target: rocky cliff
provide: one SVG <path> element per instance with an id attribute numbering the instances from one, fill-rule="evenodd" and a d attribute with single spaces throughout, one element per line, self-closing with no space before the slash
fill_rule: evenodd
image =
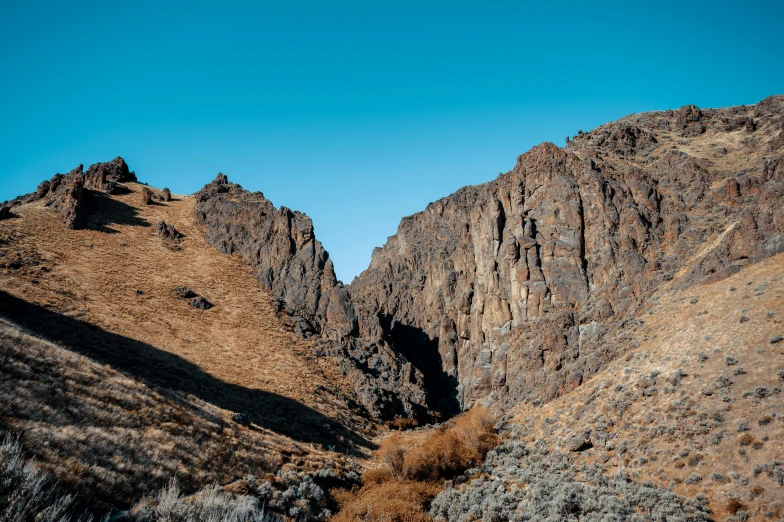
<path id="1" fill-rule="evenodd" d="M 705 111 L 692 106 L 672 111 L 634 115 L 568 139 L 565 150 L 547 142 L 520 156 L 514 169 L 487 184 L 462 189 L 403 220 L 396 235 L 374 252 L 370 267 L 348 287 L 359 319 L 360 336 L 400 335 L 400 347 L 412 358 L 438 352 L 441 373 L 435 372 L 440 386 L 456 383 L 456 398 L 464 409 L 478 402 L 548 401 L 578 386 L 635 341 L 616 337 L 620 326 L 636 317 L 656 289 L 666 284 L 684 287 L 724 277 L 751 263 L 784 251 L 784 151 L 781 144 L 784 97 L 771 97 L 754 106 Z"/>
<path id="2" fill-rule="evenodd" d="M 220 176 L 198 194 L 197 217 L 209 242 L 226 253 L 237 253 L 254 268 L 258 280 L 276 293 L 301 334 L 321 333 L 325 348 L 355 380 L 359 400 L 377 417 L 425 417 L 485 403 L 545 402 L 573 389 L 635 343 L 623 327 L 637 320 L 654 291 L 666 285 L 685 287 L 725 277 L 752 263 L 784 250 L 784 137 L 784 97 L 770 97 L 756 105 L 714 110 L 685 106 L 681 110 L 633 115 L 567 139 L 565 149 L 546 142 L 519 157 L 514 169 L 488 183 L 462 189 L 403 220 L 396 235 L 374 252 L 370 267 L 346 287 L 336 281 L 331 260 L 315 237 L 309 217 L 285 208 L 277 209 L 259 193 L 249 193 Z"/>
<path id="3" fill-rule="evenodd" d="M 346 288 L 336 278 L 332 262 L 323 246 L 315 237 L 311 219 L 304 214 L 284 207 L 277 208 L 259 192 L 252 193 L 229 181 L 225 175 L 219 174 L 216 179 L 196 194 L 196 222 L 201 228 L 207 242 L 222 252 L 237 255 L 252 267 L 257 280 L 276 295 L 284 320 L 303 337 L 322 336 L 323 342 L 317 354 L 333 356 L 339 362 L 341 370 L 354 382 L 358 399 L 373 416 L 388 419 L 398 413 L 415 416 L 415 407 L 425 408 L 424 377 L 415 367 L 379 337 L 359 339 L 357 318 Z"/>

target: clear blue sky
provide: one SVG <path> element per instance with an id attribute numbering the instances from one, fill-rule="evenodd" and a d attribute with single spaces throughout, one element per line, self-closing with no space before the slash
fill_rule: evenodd
<path id="1" fill-rule="evenodd" d="M 367 266 L 372 249 L 396 231 L 399 220 L 464 185 L 485 182 L 513 167 L 517 155 L 545 140 L 562 145 L 566 136 L 633 112 L 674 108 L 690 102 L 705 107 L 755 103 L 767 95 L 784 92 L 784 2 L 586 2 L 371 2 L 113 2 L 37 2 L 5 0 L 0 7 L 0 201 L 33 190 L 39 181 L 69 169 L 122 155 L 143 181 L 183 194 L 195 191 L 221 171 L 248 189 L 260 190 L 276 204 L 302 210 L 313 218 L 317 234 L 331 254 L 339 277 L 347 282 Z"/>

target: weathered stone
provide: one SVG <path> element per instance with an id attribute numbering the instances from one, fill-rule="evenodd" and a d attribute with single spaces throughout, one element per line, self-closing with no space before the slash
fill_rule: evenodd
<path id="1" fill-rule="evenodd" d="M 153 198 L 154 194 L 150 188 L 146 186 L 143 186 L 140 191 L 140 201 L 142 205 L 149 205 L 153 204 Z"/>
<path id="2" fill-rule="evenodd" d="M 197 296 L 189 301 L 189 305 L 195 308 L 203 310 L 207 310 L 213 307 L 213 304 L 208 301 L 205 297 L 201 296 Z"/>
<path id="3" fill-rule="evenodd" d="M 57 174 L 51 180 L 46 204 L 58 212 L 61 216 L 66 227 L 72 229 L 82 229 L 86 224 L 87 211 L 86 207 L 87 191 L 84 187 L 85 178 L 82 172 L 82 164 L 66 175 Z"/>
<path id="4" fill-rule="evenodd" d="M 36 192 L 20 196 L 3 204 L 12 207 L 46 199 L 46 205 L 58 211 L 67 227 L 75 229 L 83 228 L 86 224 L 86 218 L 90 210 L 89 198 L 90 190 L 106 192 L 110 194 L 120 194 L 128 191 L 120 182 L 135 181 L 136 177 L 133 172 L 129 172 L 127 164 L 122 158 L 118 157 L 110 162 L 93 164 L 85 173 L 81 164 L 67 174 L 57 174 L 48 181 L 44 180 L 38 186 Z"/>
<path id="5" fill-rule="evenodd" d="M 185 286 L 177 286 L 174 290 L 174 292 L 178 297 L 183 298 L 193 298 L 198 295 L 189 288 Z"/>
<path id="6" fill-rule="evenodd" d="M 124 159 L 118 156 L 113 161 L 102 163 L 97 163 L 90 166 L 85 174 L 86 179 L 85 186 L 90 189 L 95 190 L 102 190 L 106 191 L 109 185 L 114 183 L 133 182 L 137 181 L 135 173 L 130 171 Z"/>
<path id="7" fill-rule="evenodd" d="M 50 189 L 50 182 L 47 180 L 43 180 L 38 186 L 36 192 L 36 199 L 41 199 L 45 197 L 48 193 Z"/>
<path id="8" fill-rule="evenodd" d="M 182 238 L 182 234 L 171 224 L 167 224 L 164 220 L 161 220 L 156 223 L 155 230 L 156 234 L 162 238 L 165 239 L 177 242 Z"/>
<path id="9" fill-rule="evenodd" d="M 164 188 L 161 192 L 159 196 L 159 200 L 164 202 L 168 202 L 172 199 L 170 190 L 168 188 Z"/>
<path id="10" fill-rule="evenodd" d="M 214 181 L 196 194 L 196 221 L 203 229 L 208 242 L 223 252 L 238 255 L 253 267 L 258 280 L 282 299 L 289 313 L 303 317 L 320 331 L 326 329 L 334 338 L 356 333 L 356 320 L 342 284 L 337 281 L 331 260 L 319 241 L 315 239 L 312 222 L 305 214 L 282 207 L 278 210 L 259 192 L 251 193 L 228 181 L 224 174 L 219 174 Z"/>

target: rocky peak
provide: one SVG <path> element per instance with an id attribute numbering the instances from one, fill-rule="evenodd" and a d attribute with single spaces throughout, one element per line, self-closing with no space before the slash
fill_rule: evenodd
<path id="1" fill-rule="evenodd" d="M 203 228 L 207 241 L 223 252 L 237 255 L 253 266 L 257 278 L 263 285 L 271 289 L 282 299 L 289 314 L 299 316 L 309 323 L 313 330 L 337 337 L 355 334 L 356 322 L 343 285 L 337 281 L 332 263 L 327 252 L 315 237 L 311 219 L 303 213 L 283 207 L 277 208 L 259 192 L 252 193 L 229 181 L 226 175 L 219 173 L 215 180 L 196 194 L 196 220 Z"/>

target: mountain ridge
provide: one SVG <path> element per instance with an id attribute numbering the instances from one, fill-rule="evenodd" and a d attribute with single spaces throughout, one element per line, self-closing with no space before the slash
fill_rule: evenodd
<path id="1" fill-rule="evenodd" d="M 753 105 L 710 110 L 694 107 L 632 115 L 569 138 L 564 148 L 545 142 L 519 156 L 513 169 L 486 183 L 463 188 L 402 219 L 396 233 L 374 251 L 369 267 L 346 286 L 339 280 L 307 214 L 274 205 L 260 192 L 248 192 L 221 174 L 194 195 L 177 195 L 139 183 L 122 158 L 57 175 L 32 193 L 0 205 L 0 334 L 6 360 L 46 368 L 42 383 L 22 380 L 12 371 L 5 377 L 51 408 L 45 390 L 63 376 L 39 360 L 49 353 L 87 368 L 72 380 L 111 383 L 130 377 L 135 398 L 163 389 L 152 410 L 207 412 L 195 435 L 146 414 L 143 424 L 145 451 L 181 435 L 187 447 L 207 439 L 212 453 L 222 439 L 239 456 L 253 447 L 254 459 L 224 458 L 214 470 L 195 469 L 185 480 L 191 492 L 219 478 L 228 491 L 256 491 L 282 515 L 329 518 L 330 495 L 296 496 L 318 477 L 353 485 L 387 427 L 405 428 L 446 419 L 479 405 L 498 411 L 503 445 L 491 453 L 475 486 L 470 472 L 457 478 L 432 505 L 431 516 L 466 519 L 479 493 L 490 502 L 482 508 L 510 514 L 517 509 L 498 495 L 498 480 L 517 483 L 510 499 L 525 491 L 527 478 L 502 472 L 509 455 L 552 455 L 550 460 L 621 473 L 644 496 L 646 464 L 659 461 L 656 496 L 709 494 L 692 505 L 722 513 L 729 490 L 687 477 L 685 465 L 712 473 L 721 484 L 733 483 L 740 462 L 688 464 L 670 443 L 692 416 L 704 423 L 692 437 L 692 453 L 714 446 L 729 456 L 735 448 L 724 424 L 741 420 L 734 408 L 748 403 L 760 420 L 759 447 L 745 462 L 777 454 L 780 390 L 762 365 L 779 363 L 777 302 L 763 287 L 779 290 L 784 237 L 784 96 L 773 96 Z M 693 337 L 699 335 L 681 314 L 708 297 L 728 300 L 719 307 L 705 305 L 694 317 L 700 328 L 723 327 L 739 312 L 738 349 L 722 348 L 727 357 L 742 358 L 748 368 L 729 380 L 749 386 L 738 394 L 720 378 L 722 365 L 679 334 L 666 333 L 668 320 Z M 25 450 L 45 457 L 49 470 L 70 483 L 76 475 L 62 466 L 61 432 L 28 406 L 0 410 L 3 429 L 20 432 Z M 100 433 L 117 397 L 96 402 L 82 386 L 74 404 L 100 406 L 67 430 L 78 435 L 79 461 L 94 482 L 102 479 L 89 455 L 109 439 L 82 434 L 82 423 Z M 128 484 L 120 469 L 101 461 L 113 478 L 101 490 L 102 506 L 150 493 Z M 631 401 L 661 413 L 668 444 L 635 434 L 650 421 L 619 406 Z M 739 286 L 746 273 L 760 280 L 753 305 L 735 311 L 727 281 Z M 773 512 L 778 467 L 773 466 L 751 494 Z M 663 404 L 674 391 L 697 394 L 685 412 Z M 684 343 L 683 367 L 676 368 L 666 340 Z M 188 456 L 168 451 L 165 474 L 175 473 Z M 147 471 L 141 487 L 161 487 L 164 474 Z M 28 342 L 24 329 L 62 346 Z M 30 354 L 14 351 L 11 339 L 26 339 Z M 763 330 L 773 348 L 754 351 Z M 731 509 L 752 508 L 749 497 Z M 654 367 L 645 352 L 662 358 Z M 266 479 L 242 477 L 255 471 Z M 713 336 L 700 329 L 704 343 Z M 602 480 L 584 487 L 606 487 Z M 37 448 L 45 440 L 55 449 Z"/>
<path id="2" fill-rule="evenodd" d="M 549 400 L 575 387 L 614 356 L 601 337 L 613 328 L 602 322 L 612 317 L 620 324 L 631 319 L 657 285 L 672 282 L 685 286 L 730 275 L 746 264 L 782 251 L 780 210 L 782 97 L 770 97 L 753 106 L 703 110 L 693 106 L 629 116 L 569 139 L 564 150 L 546 142 L 519 156 L 514 169 L 485 184 L 465 187 L 401 221 L 398 232 L 374 252 L 369 268 L 344 287 L 352 301 L 340 300 L 345 314 L 356 315 L 359 324 L 332 336 L 333 346 L 361 367 L 371 360 L 382 374 L 396 370 L 385 349 L 389 347 L 416 370 L 413 385 L 402 387 L 401 407 L 377 409 L 378 396 L 366 395 L 364 404 L 379 415 L 442 413 L 486 401 Z M 518 351 L 509 355 L 509 347 L 527 343 L 542 361 L 538 367 Z M 542 340 L 527 325 L 543 320 L 537 328 L 558 332 Z M 696 245 L 715 240 L 719 242 L 695 261 Z M 329 330 L 331 322 L 322 313 L 314 327 Z M 678 273 L 688 259 L 695 263 L 688 275 Z M 386 389 L 402 380 L 391 378 Z M 505 383 L 511 373 L 518 381 Z M 534 377 L 543 368 L 544 378 Z"/>

